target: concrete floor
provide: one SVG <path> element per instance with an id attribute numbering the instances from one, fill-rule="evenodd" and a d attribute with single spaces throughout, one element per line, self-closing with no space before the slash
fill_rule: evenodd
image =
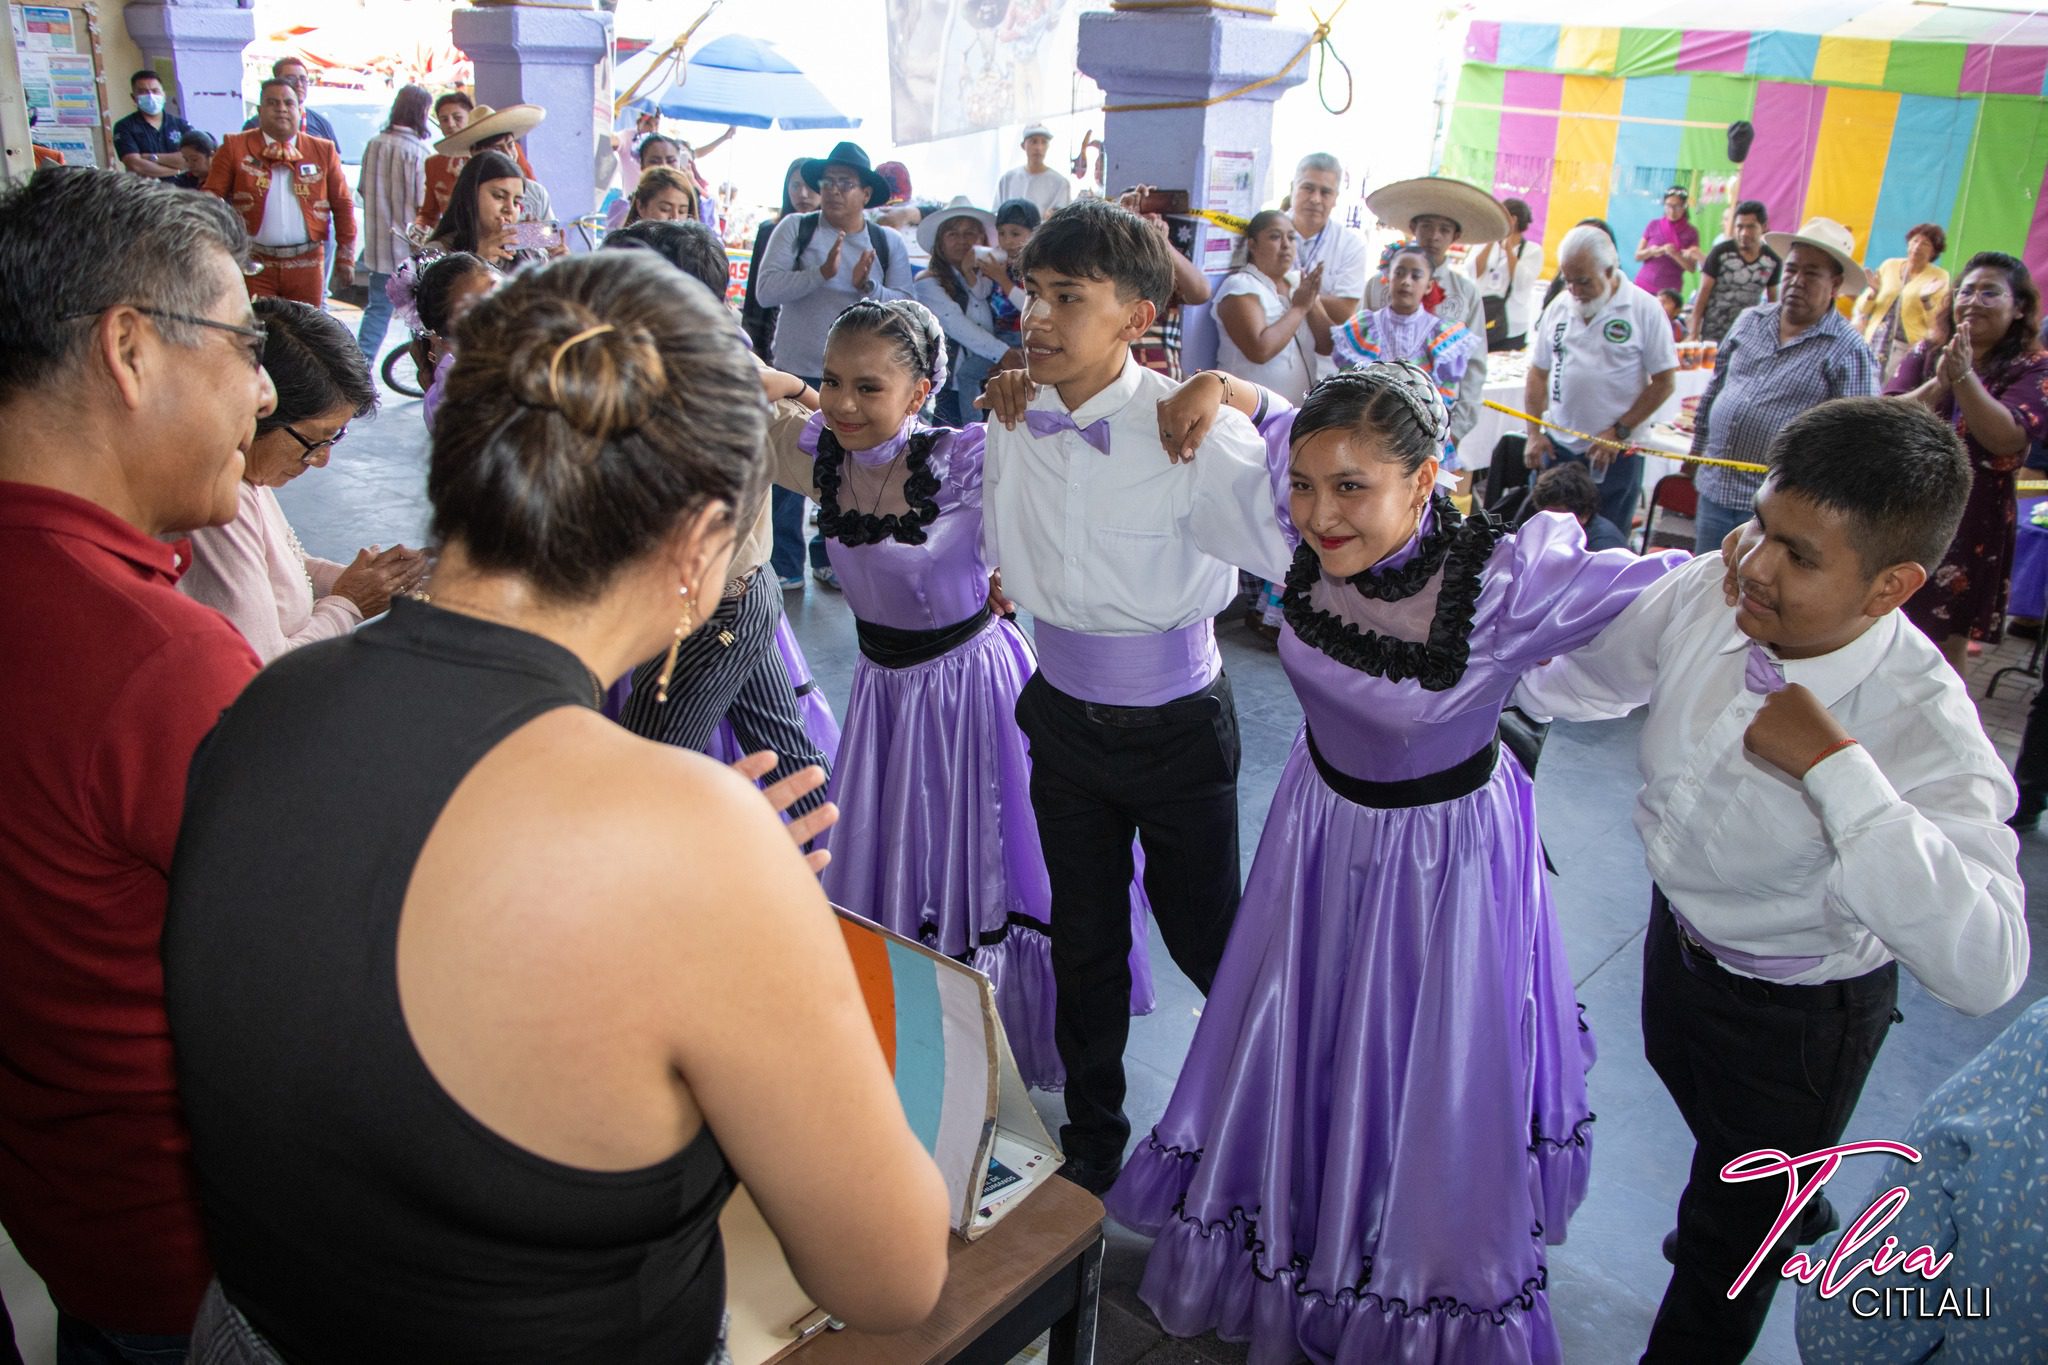
<path id="1" fill-rule="evenodd" d="M 1555 886 L 1574 978 L 1599 1042 L 1599 1062 L 1590 1075 L 1596 1146 L 1591 1191 L 1550 1260 L 1551 1304 L 1570 1361 L 1615 1362 L 1635 1359 L 1667 1279 L 1659 1248 L 1686 1176 L 1691 1142 L 1680 1117 L 1642 1056 L 1639 1023 L 1641 937 L 1650 887 L 1629 813 L 1635 787 L 1635 720 L 1553 729 L 1537 783 L 1542 829 L 1559 871 Z M 417 402 L 390 395 L 377 418 L 358 422 L 328 469 L 311 473 L 283 492 L 282 501 L 309 552 L 345 561 L 363 544 L 423 543 L 425 438 Z M 2048 989 L 2048 967 L 2039 959 L 2017 1000 L 1983 1019 L 1964 1018 L 1905 979 L 1899 1001 L 1906 1022 L 1893 1028 L 1850 1127 L 1848 1138 L 1896 1138 L 1928 1094 Z M 1301 714 L 1275 655 L 1234 623 L 1218 631 L 1239 704 L 1243 754 L 1240 804 L 1243 845 L 1248 861 Z M 1147 1242 L 1112 1225 L 1098 1351 L 1100 1365 L 1239 1365 L 1245 1349 L 1213 1339 L 1167 1339 L 1135 1295 Z M 1134 1024 L 1128 1056 L 1130 1118 L 1140 1136 L 1163 1110 L 1198 1018 L 1202 998 L 1162 954 L 1157 954 L 1158 1009 Z M 813 584 L 784 598 L 816 678 L 842 712 L 857 651 L 845 599 Z M 49 1360 L 47 1300 L 10 1247 L 0 1246 L 0 1280 L 31 1365 Z M 1985 711 L 1988 729 L 2010 758 L 2033 687 L 2020 678 L 2008 681 Z M 1752 1360 L 1770 1365 L 1795 1363 L 1791 1294 L 1783 1290 Z M 1838 1208 L 1862 1208 L 1876 1165 L 1849 1163 L 1829 1186 Z M 2048 840 L 2023 839 L 2021 864 L 2028 883 L 2048 876 Z M 1994 667 L 2024 659 L 2024 642 L 2011 642 L 1973 665 L 1973 694 Z M 1041 1105 L 1050 1125 L 1063 1117 L 1055 1096 Z M 2036 912 L 2029 919 L 2038 937 L 2044 918 Z"/>

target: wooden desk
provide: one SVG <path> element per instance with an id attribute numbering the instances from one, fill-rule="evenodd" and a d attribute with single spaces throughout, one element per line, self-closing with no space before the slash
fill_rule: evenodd
<path id="1" fill-rule="evenodd" d="M 952 1240 L 947 1283 L 935 1311 L 919 1328 L 899 1334 L 881 1337 L 850 1330 L 820 1334 L 786 1356 L 786 1365 L 1003 1365 L 1050 1328 L 1052 1365 L 1093 1365 L 1103 1245 L 1101 1201 L 1067 1180 L 1055 1177 L 1033 1192 L 977 1243 Z"/>

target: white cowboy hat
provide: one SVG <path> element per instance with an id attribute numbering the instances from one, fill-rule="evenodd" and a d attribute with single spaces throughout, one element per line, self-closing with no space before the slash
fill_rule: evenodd
<path id="1" fill-rule="evenodd" d="M 1791 246 L 1803 244 L 1823 251 L 1842 267 L 1842 293 L 1852 296 L 1859 294 L 1868 286 L 1866 272 L 1854 257 L 1855 236 L 1840 223 L 1826 217 L 1816 217 L 1807 220 L 1796 233 L 1771 232 L 1766 234 L 1766 243 L 1782 260 L 1788 257 Z"/>
<path id="2" fill-rule="evenodd" d="M 945 224 L 954 219 L 964 217 L 973 219 L 982 226 L 987 243 L 993 245 L 996 239 L 996 224 L 994 215 L 973 205 L 966 195 L 956 197 L 946 205 L 923 218 L 917 229 L 919 243 L 928 254 L 935 254 L 937 239 Z"/>
<path id="3" fill-rule="evenodd" d="M 1507 236 L 1510 226 L 1508 214 L 1490 194 L 1470 184 L 1449 178 L 1431 176 L 1398 181 L 1384 186 L 1366 196 L 1367 204 L 1382 222 L 1405 231 L 1416 218 L 1427 215 L 1444 217 L 1460 225 L 1459 238 L 1471 242 L 1497 241 Z"/>
<path id="4" fill-rule="evenodd" d="M 547 112 L 541 106 L 528 104 L 514 104 L 498 110 L 485 105 L 476 105 L 466 126 L 435 143 L 435 152 L 444 155 L 460 155 L 468 152 L 481 142 L 507 134 L 523 136 L 544 121 Z"/>

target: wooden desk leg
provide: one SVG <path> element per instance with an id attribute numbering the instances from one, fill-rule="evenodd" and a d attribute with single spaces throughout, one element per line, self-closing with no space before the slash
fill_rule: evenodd
<path id="1" fill-rule="evenodd" d="M 1097 1329 L 1097 1316 L 1103 1256 L 1107 1239 L 1100 1238 L 1074 1263 L 1075 1295 L 1073 1307 L 1053 1325 L 1050 1335 L 1050 1365 L 1094 1365 Z"/>

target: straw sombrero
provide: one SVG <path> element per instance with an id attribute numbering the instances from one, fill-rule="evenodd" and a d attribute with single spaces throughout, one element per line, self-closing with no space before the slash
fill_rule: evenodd
<path id="1" fill-rule="evenodd" d="M 1391 183 L 1366 196 L 1367 205 L 1384 224 L 1406 231 L 1415 218 L 1426 215 L 1446 217 L 1460 225 L 1460 239 L 1470 242 L 1496 241 L 1506 236 L 1511 226 L 1506 211 L 1490 194 L 1468 183 L 1442 177 L 1420 177 Z"/>
<path id="2" fill-rule="evenodd" d="M 983 229 L 989 245 L 995 243 L 996 221 L 993 215 L 973 205 L 967 195 L 957 197 L 945 206 L 923 217 L 917 230 L 920 243 L 927 253 L 936 253 L 938 236 L 947 222 L 963 217 L 975 220 Z"/>
<path id="3" fill-rule="evenodd" d="M 1861 294 L 1868 284 L 1866 273 L 1854 256 L 1854 236 L 1847 228 L 1834 220 L 1823 217 L 1816 217 L 1806 221 L 1796 233 L 1771 232 L 1765 235 L 1766 244 L 1784 261 L 1793 245 L 1804 244 L 1819 249 L 1835 260 L 1843 272 L 1841 291 L 1850 296 Z"/>
<path id="4" fill-rule="evenodd" d="M 481 142 L 507 134 L 523 136 L 544 121 L 547 112 L 541 106 L 515 103 L 500 110 L 482 104 L 475 108 L 465 127 L 443 138 L 434 145 L 438 155 L 465 155 Z"/>

